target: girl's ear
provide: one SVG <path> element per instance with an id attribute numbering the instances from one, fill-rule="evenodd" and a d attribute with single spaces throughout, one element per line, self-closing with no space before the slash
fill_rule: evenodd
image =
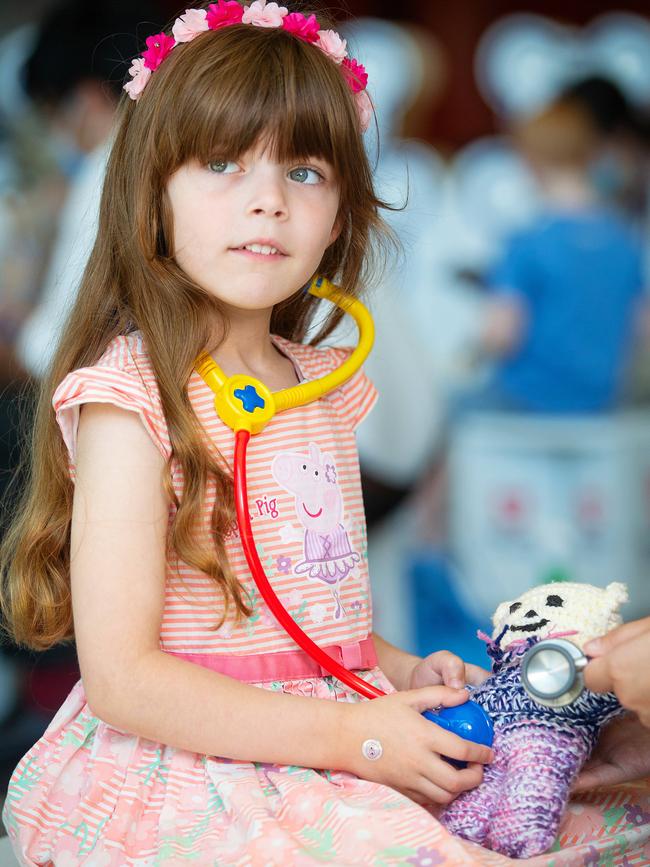
<path id="1" fill-rule="evenodd" d="M 345 219 L 342 213 L 339 213 L 332 228 L 329 239 L 328 246 L 334 243 L 337 239 L 342 231 Z"/>

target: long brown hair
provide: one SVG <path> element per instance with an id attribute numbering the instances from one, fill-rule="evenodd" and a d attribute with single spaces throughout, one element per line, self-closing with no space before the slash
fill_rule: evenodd
<path id="1" fill-rule="evenodd" d="M 166 195 L 166 182 L 176 169 L 191 159 L 237 158 L 262 139 L 269 141 L 274 156 L 281 161 L 321 156 L 332 164 L 339 182 L 341 234 L 324 255 L 317 272 L 337 282 L 347 294 L 356 295 L 368 276 L 368 252 L 388 237 L 377 210 L 383 206 L 374 193 L 352 94 L 337 65 L 317 48 L 279 29 L 239 25 L 205 33 L 174 49 L 154 74 L 137 104 L 125 96 L 118 110 L 117 127 L 103 190 L 97 238 L 48 378 L 43 384 L 34 427 L 29 477 L 18 512 L 3 542 L 0 565 L 2 581 L 1 604 L 8 634 L 17 642 L 39 650 L 73 637 L 69 545 L 73 490 L 65 447 L 50 406 L 54 389 L 70 371 L 96 363 L 112 339 L 135 330 L 141 331 L 155 374 L 172 446 L 172 456 L 183 470 L 183 496 L 176 498 L 169 471 L 164 484 L 171 502 L 177 507 L 168 538 L 168 557 L 178 558 L 211 577 L 223 593 L 222 622 L 234 604 L 237 618 L 251 614 L 243 590 L 229 566 L 223 539 L 234 518 L 232 477 L 220 454 L 206 443 L 188 397 L 187 386 L 198 353 L 207 347 L 216 315 L 227 329 L 218 301 L 189 279 L 173 259 L 172 219 Z M 272 311 L 271 331 L 294 341 L 304 341 L 318 301 L 300 291 Z M 216 488 L 209 549 L 198 542 L 196 530 L 209 483 Z M 318 343 L 330 333 L 342 315 L 335 308 L 311 342 Z"/>

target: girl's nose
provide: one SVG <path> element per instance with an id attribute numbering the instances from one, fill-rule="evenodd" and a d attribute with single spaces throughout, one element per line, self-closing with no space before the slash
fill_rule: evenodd
<path id="1" fill-rule="evenodd" d="M 286 218 L 288 214 L 288 205 L 283 180 L 272 173 L 261 173 L 255 178 L 251 178 L 251 190 L 248 209 L 249 213 L 264 216 L 269 216 L 279 219 Z"/>

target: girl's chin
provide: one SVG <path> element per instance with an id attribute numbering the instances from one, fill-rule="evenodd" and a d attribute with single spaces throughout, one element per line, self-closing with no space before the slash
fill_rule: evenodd
<path id="1" fill-rule="evenodd" d="M 216 298 L 229 310 L 234 313 L 245 314 L 252 314 L 272 311 L 275 306 L 288 298 L 293 294 L 295 290 L 290 291 L 285 294 L 280 295 L 275 286 L 275 291 L 252 293 L 248 289 L 246 292 L 246 297 L 238 296 L 234 296 L 229 293 L 226 295 L 215 292 L 210 293 Z"/>
<path id="2" fill-rule="evenodd" d="M 303 282 L 297 282 L 294 277 L 289 283 L 278 279 L 269 279 L 269 275 L 251 274 L 242 278 L 239 274 L 236 280 L 229 281 L 226 289 L 223 284 L 219 286 L 206 286 L 206 291 L 225 305 L 234 309 L 253 312 L 269 309 L 291 297 L 309 280 L 307 276 Z"/>

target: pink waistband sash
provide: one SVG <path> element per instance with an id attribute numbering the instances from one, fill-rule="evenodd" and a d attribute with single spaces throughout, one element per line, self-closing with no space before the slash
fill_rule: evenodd
<path id="1" fill-rule="evenodd" d="M 282 681 L 305 678 L 326 676 L 330 674 L 303 650 L 296 650 L 246 655 L 200 654 L 166 651 L 174 656 L 202 666 L 245 682 L 252 683 L 278 680 Z M 351 644 L 326 646 L 322 648 L 330 657 L 349 670 L 365 670 L 374 668 L 377 664 L 377 656 L 372 636 Z"/>

